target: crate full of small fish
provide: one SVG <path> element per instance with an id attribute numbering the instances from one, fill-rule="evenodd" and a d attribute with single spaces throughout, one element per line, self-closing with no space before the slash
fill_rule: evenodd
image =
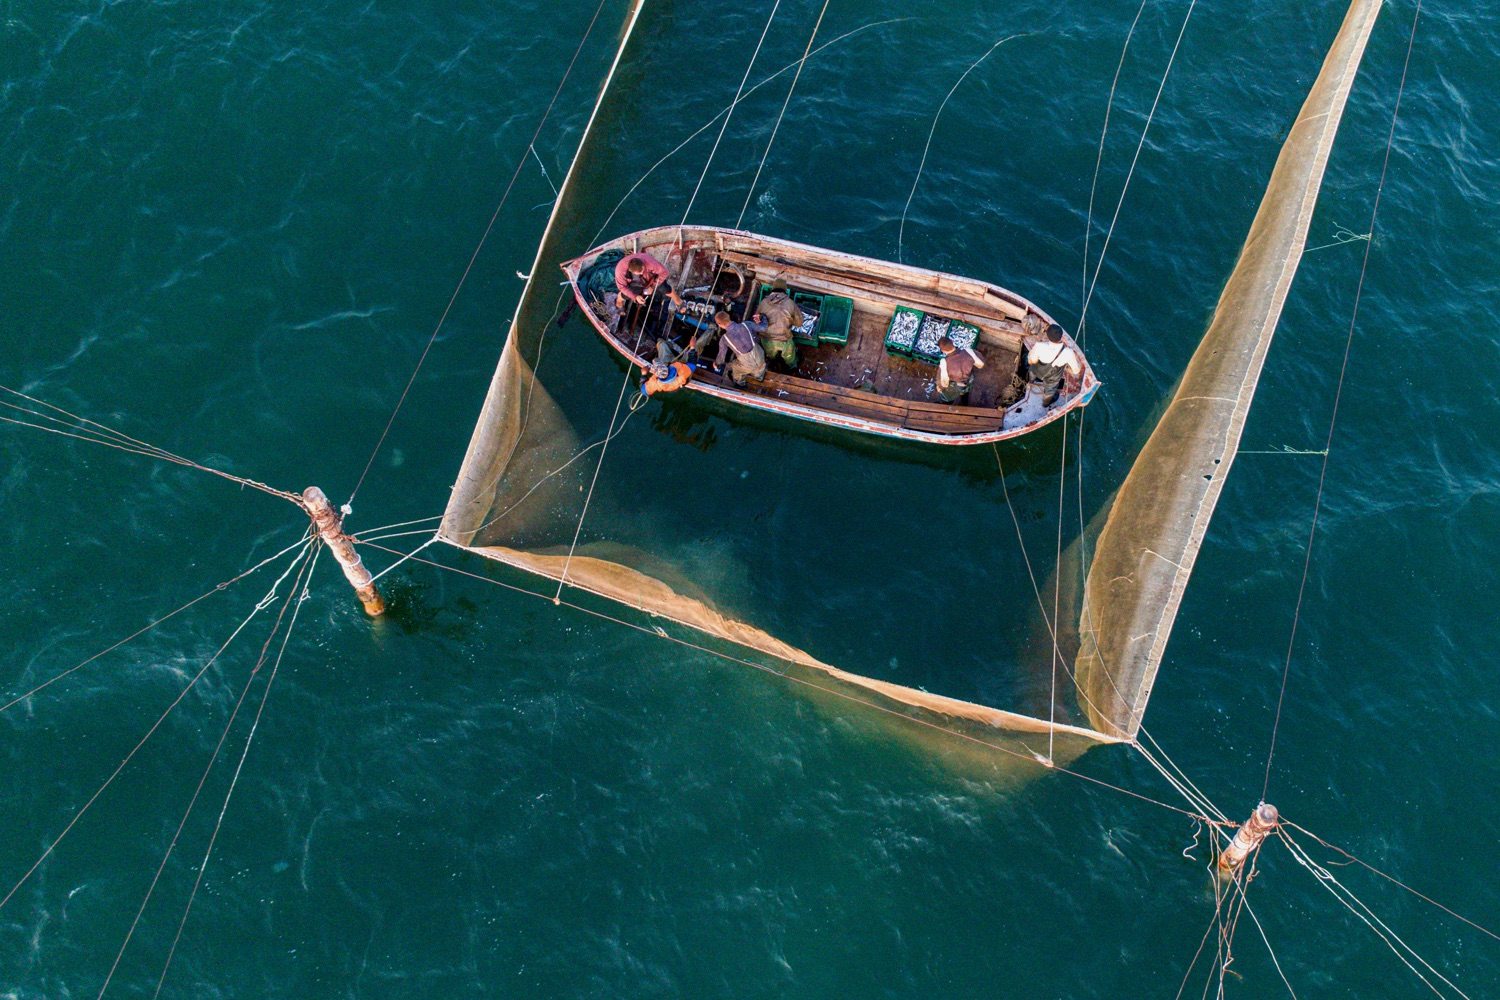
<path id="1" fill-rule="evenodd" d="M 978 342 L 980 331 L 978 327 L 968 323 L 954 320 L 949 328 L 948 335 L 953 342 L 956 349 L 974 348 Z"/>
<path id="2" fill-rule="evenodd" d="M 820 317 L 823 311 L 823 296 L 794 291 L 792 295 L 794 301 L 804 314 L 804 322 L 793 329 L 793 339 L 797 344 L 805 346 L 815 346 L 819 343 L 817 333 Z"/>
<path id="3" fill-rule="evenodd" d="M 910 356 L 924 318 L 924 312 L 903 306 L 897 306 L 888 327 L 885 340 L 885 347 L 888 353 L 904 356 Z"/>
<path id="4" fill-rule="evenodd" d="M 926 314 L 913 344 L 911 353 L 913 358 L 935 364 L 942 360 L 942 353 L 938 345 L 943 337 L 948 336 L 952 320 L 932 314 Z"/>

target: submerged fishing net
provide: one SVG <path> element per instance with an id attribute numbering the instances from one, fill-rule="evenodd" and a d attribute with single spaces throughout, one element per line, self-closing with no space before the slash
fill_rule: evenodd
<path id="1" fill-rule="evenodd" d="M 597 478 L 600 451 L 633 411 L 624 403 L 635 395 L 634 378 L 623 366 L 583 374 L 558 338 L 584 335 L 558 331 L 553 321 L 571 292 L 558 289 L 559 263 L 597 242 L 594 226 L 607 215 L 602 193 L 621 170 L 616 132 L 639 111 L 615 77 L 643 72 L 649 63 L 642 32 L 634 31 L 642 3 L 635 0 L 620 49 L 558 196 L 444 517 L 439 536 L 449 543 L 555 583 L 558 598 L 571 599 L 581 590 L 633 611 L 636 626 L 668 636 L 668 627 L 737 658 L 752 650 L 762 664 L 796 683 L 813 698 L 843 707 L 854 701 L 885 715 L 900 715 L 920 733 L 935 727 L 987 744 L 998 741 L 1028 756 L 1045 747 L 1062 763 L 1096 743 L 1131 736 L 1149 685 L 1137 665 L 1134 674 L 1108 675 L 1097 651 L 1081 656 L 1079 692 L 1095 729 L 1052 722 L 842 670 L 772 635 L 736 612 L 733 559 L 696 558 L 669 524 L 653 534 L 652 497 L 626 491 L 619 497 Z M 1264 207 L 1220 309 L 1256 317 L 1251 330 L 1274 321 L 1299 249 L 1327 150 L 1358 54 L 1348 52 L 1352 24 L 1361 49 L 1373 10 L 1361 20 L 1352 12 L 1304 114 L 1316 113 L 1331 86 L 1337 96 L 1333 117 L 1298 123 L 1278 164 L 1266 202 L 1289 205 L 1290 222 Z M 1243 389 L 1245 365 L 1195 360 L 1183 385 L 1231 380 Z M 1194 409 L 1191 425 L 1172 417 L 1180 435 L 1203 434 L 1217 458 L 1229 436 L 1204 409 Z M 1171 525 L 1186 531 L 1194 549 L 1203 536 L 1187 500 L 1167 497 L 1155 513 L 1171 512 Z M 1113 626 L 1128 597 L 1092 587 L 1089 613 Z M 630 541 L 601 540 L 580 534 L 585 512 L 597 522 L 634 524 Z M 1106 531 L 1095 573 L 1103 571 L 1137 523 Z M 609 297 L 613 262 L 598 262 L 585 279 L 589 297 Z M 1226 354 L 1239 350 L 1245 326 L 1216 323 L 1209 336 Z M 1113 666 L 1114 632 L 1106 626 L 1090 632 Z M 1139 488 L 1128 482 L 1118 513 L 1155 500 L 1131 500 Z M 1101 692 L 1119 683 L 1132 697 L 1102 702 Z M 1303 167 L 1300 148 L 1315 146 L 1316 171 Z M 1154 437 L 1142 463 L 1157 464 L 1160 449 Z M 1231 407 L 1235 440 L 1244 409 Z M 1265 351 L 1251 340 L 1255 372 Z M 1337 63 L 1341 85 L 1324 80 Z M 1253 280 L 1245 270 L 1249 261 L 1260 261 Z M 1198 444 L 1178 442 L 1170 447 L 1200 451 Z M 1370 7 L 1374 0 L 1356 0 L 1356 11 Z"/>
<path id="2" fill-rule="evenodd" d="M 593 480 L 605 436 L 632 412 L 623 403 L 605 424 L 619 388 L 622 402 L 636 395 L 635 377 L 615 366 L 583 377 L 572 364 L 581 337 L 594 343 L 593 334 L 559 329 L 554 321 L 572 291 L 558 289 L 559 264 L 585 246 L 607 209 L 600 199 L 619 170 L 614 139 L 635 112 L 623 86 L 606 84 L 556 202 L 440 528 L 443 541 L 544 579 L 566 583 L 557 593 L 565 600 L 576 600 L 578 590 L 605 598 L 636 625 L 702 643 L 739 659 L 749 652 L 811 697 L 838 707 L 857 702 L 914 735 L 932 733 L 934 727 L 988 744 L 1001 743 L 1031 759 L 1033 745 L 1063 763 L 1104 738 L 1089 731 L 845 671 L 783 641 L 724 608 L 734 603 L 733 559 L 701 557 L 696 563 L 668 530 L 647 541 L 638 529 L 630 542 L 577 536 L 585 509 L 593 523 L 639 523 L 644 497 L 617 496 L 612 483 Z M 640 11 L 636 3 L 610 77 L 636 72 L 646 63 L 642 33 L 632 29 Z M 592 262 L 581 277 L 587 299 L 611 298 L 615 255 Z"/>
<path id="3" fill-rule="evenodd" d="M 1235 454 L 1266 354 L 1300 259 L 1334 136 L 1380 5 L 1379 0 L 1354 0 L 1281 152 L 1238 261 L 1222 293 L 1210 325 L 1164 413 L 1117 494 L 1099 538 L 1085 586 L 1076 677 L 1091 725 L 1104 733 L 1134 739 L 1192 568 Z"/>

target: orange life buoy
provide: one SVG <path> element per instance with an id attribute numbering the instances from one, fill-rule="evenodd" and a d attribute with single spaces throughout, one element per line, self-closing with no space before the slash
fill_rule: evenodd
<path id="1" fill-rule="evenodd" d="M 677 361 L 669 365 L 674 375 L 671 379 L 663 381 L 652 375 L 644 383 L 642 391 L 648 396 L 653 395 L 658 392 L 670 392 L 679 390 L 687 384 L 694 370 L 692 366 L 682 361 Z"/>

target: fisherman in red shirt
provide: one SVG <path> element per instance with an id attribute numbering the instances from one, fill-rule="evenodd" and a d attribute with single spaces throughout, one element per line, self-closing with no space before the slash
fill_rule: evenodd
<path id="1" fill-rule="evenodd" d="M 644 307 L 658 290 L 665 291 L 679 308 L 684 300 L 671 286 L 667 268 L 653 257 L 644 253 L 634 253 L 620 260 L 615 268 L 615 281 L 619 293 L 616 300 L 617 308 L 623 310 L 628 300 Z"/>

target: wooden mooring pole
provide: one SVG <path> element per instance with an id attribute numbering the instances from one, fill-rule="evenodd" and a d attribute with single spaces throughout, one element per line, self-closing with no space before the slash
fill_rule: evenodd
<path id="1" fill-rule="evenodd" d="M 367 613 L 373 617 L 384 613 L 386 605 L 374 582 L 372 575 L 364 566 L 351 538 L 342 531 L 342 517 L 335 511 L 325 494 L 317 487 L 309 487 L 302 493 L 302 498 L 318 532 L 339 564 L 349 582 L 353 586 Z"/>
<path id="2" fill-rule="evenodd" d="M 1219 857 L 1217 867 L 1219 876 L 1228 880 L 1235 877 L 1248 855 L 1262 844 L 1265 839 L 1278 826 L 1279 814 L 1275 806 L 1262 802 L 1237 832 L 1232 840 Z"/>

